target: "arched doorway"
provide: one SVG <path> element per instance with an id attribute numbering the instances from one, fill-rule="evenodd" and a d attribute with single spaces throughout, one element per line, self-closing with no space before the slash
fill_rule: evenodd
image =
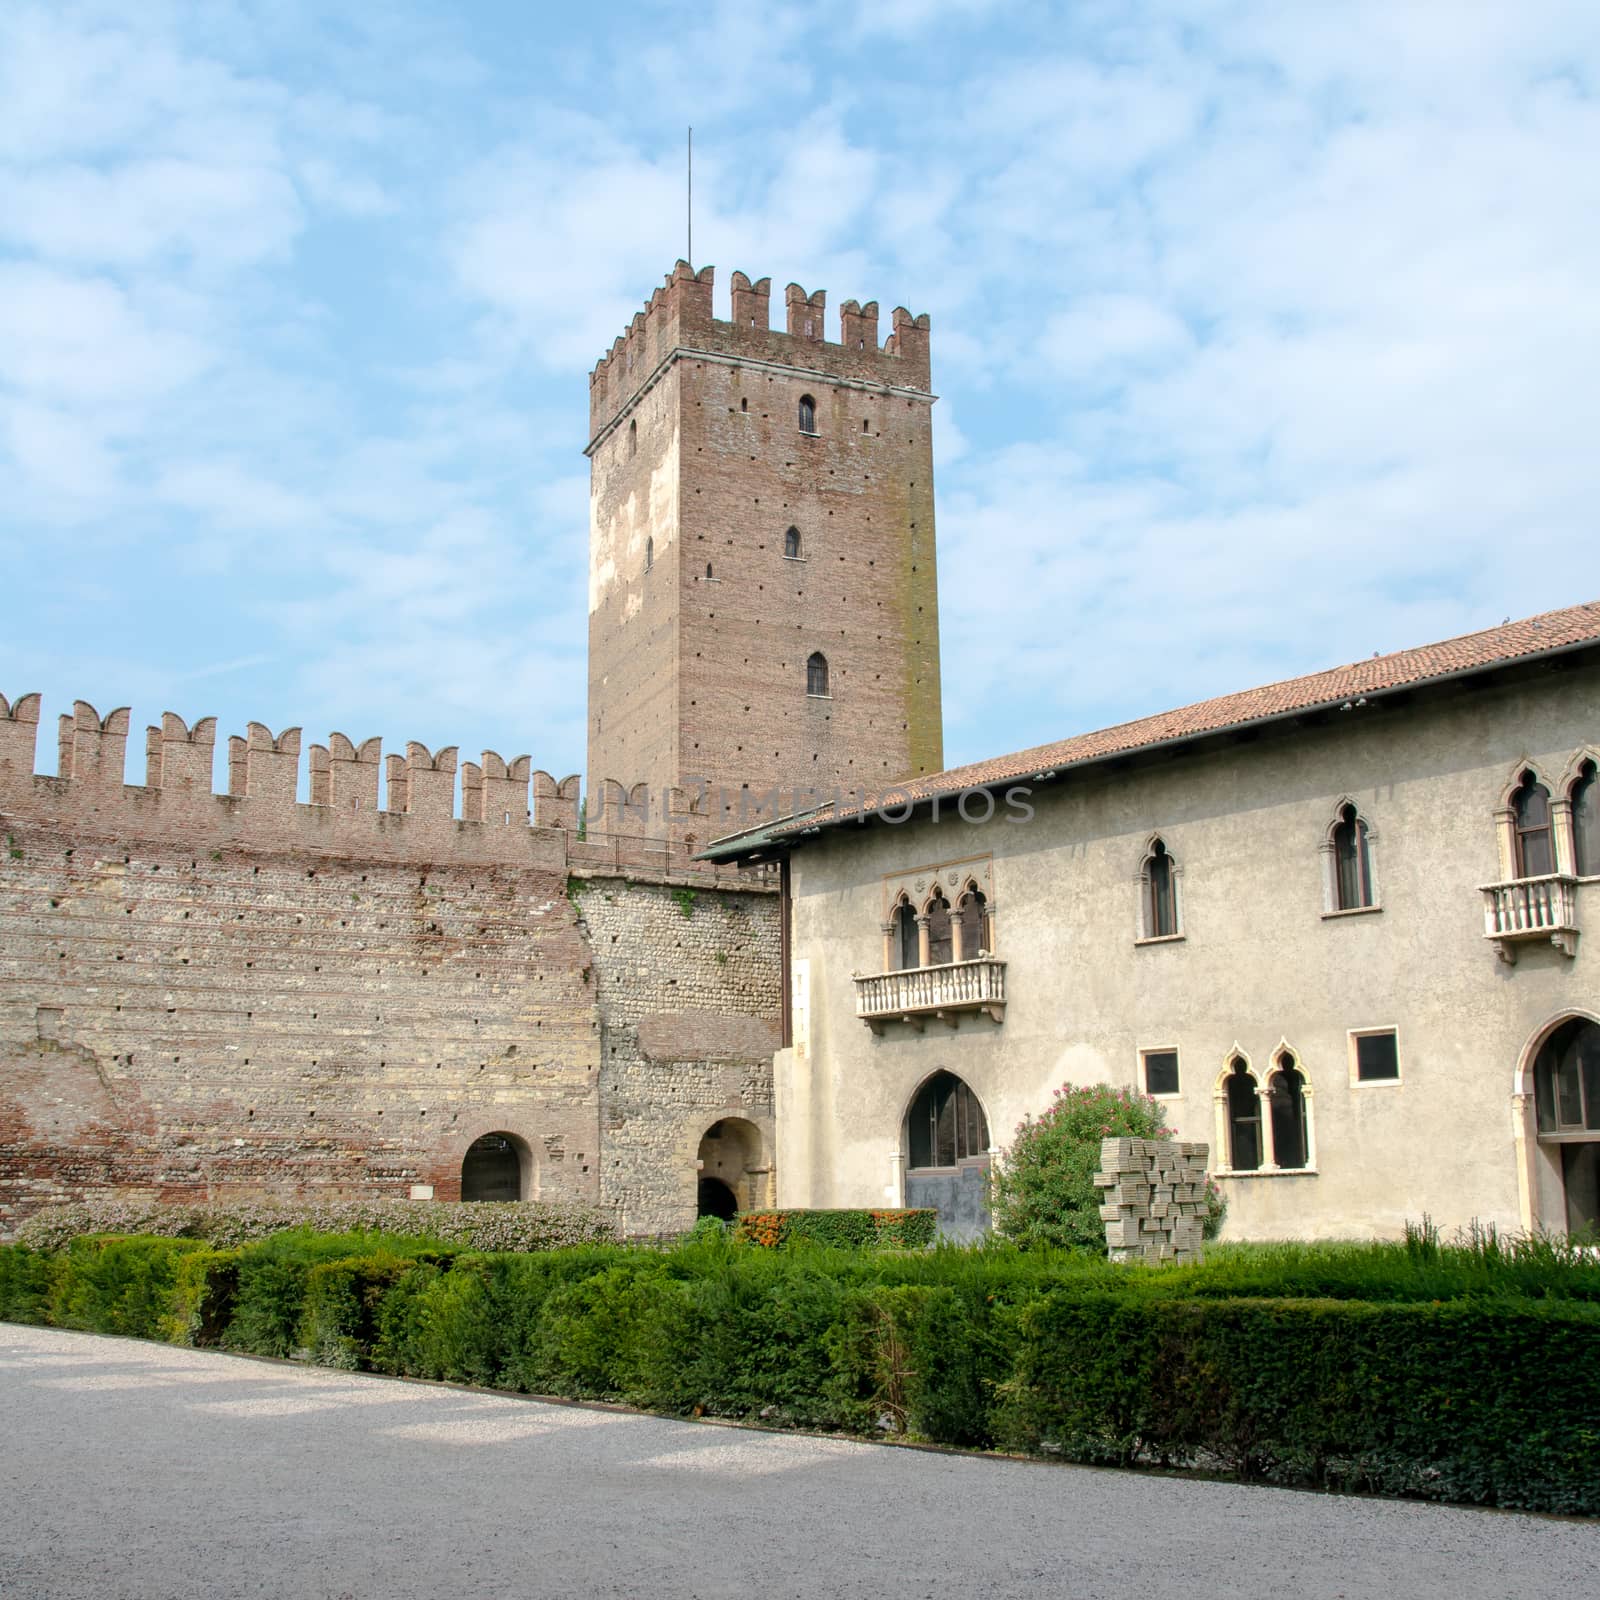
<path id="1" fill-rule="evenodd" d="M 697 1151 L 698 1191 L 698 1214 L 730 1218 L 739 1211 L 766 1204 L 765 1181 L 767 1175 L 762 1158 L 762 1139 L 760 1129 L 742 1117 L 723 1117 L 709 1127 L 700 1139 Z M 730 1209 L 715 1209 L 726 1204 Z"/>
<path id="2" fill-rule="evenodd" d="M 1548 1177 L 1559 1183 L 1564 1216 L 1546 1217 L 1547 1223 L 1564 1224 L 1569 1235 L 1600 1236 L 1600 1023 L 1582 1016 L 1567 1019 L 1549 1032 L 1535 1055 L 1532 1068 L 1536 1141 Z"/>
<path id="3" fill-rule="evenodd" d="M 936 1209 L 941 1232 L 952 1239 L 971 1239 L 983 1235 L 989 1228 L 988 1192 L 989 1138 L 987 1119 L 977 1097 L 962 1079 L 942 1069 L 924 1082 L 914 1096 L 906 1116 L 903 1133 L 906 1168 L 905 1194 L 907 1207 Z"/>
<path id="4" fill-rule="evenodd" d="M 703 1176 L 698 1179 L 697 1190 L 697 1217 L 715 1217 L 724 1221 L 733 1220 L 739 1209 L 738 1200 L 732 1188 L 720 1178 Z"/>
<path id="5" fill-rule="evenodd" d="M 493 1132 L 478 1138 L 468 1149 L 462 1163 L 461 1176 L 461 1201 L 517 1201 L 526 1197 L 525 1177 L 529 1163 L 528 1153 L 521 1140 L 507 1133 Z"/>

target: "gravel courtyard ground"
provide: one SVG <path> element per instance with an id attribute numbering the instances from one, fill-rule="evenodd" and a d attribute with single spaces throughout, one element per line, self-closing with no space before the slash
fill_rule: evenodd
<path id="1" fill-rule="evenodd" d="M 1420 1600 L 1594 1593 L 1600 1567 L 1600 1525 L 1416 1504 L 1360 1500 L 1044 1464 L 974 1458 L 685 1423 L 0 1323 L 0 1595 L 9 1600 L 230 1600 L 237 1596 L 332 1600 L 546 1596 L 775 1597 L 1071 1596 L 1073 1600 L 1201 1600 L 1210 1596 Z"/>

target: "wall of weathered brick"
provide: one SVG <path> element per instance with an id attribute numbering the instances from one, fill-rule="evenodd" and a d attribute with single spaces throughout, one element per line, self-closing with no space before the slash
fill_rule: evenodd
<path id="1" fill-rule="evenodd" d="M 771 1059 L 777 1044 L 779 964 L 778 902 L 771 894 L 708 893 L 615 879 L 593 879 L 573 891 L 592 946 L 601 1022 L 602 1192 L 630 1232 L 660 1232 L 682 1226 L 695 1212 L 697 1164 L 703 1138 L 725 1118 L 749 1124 L 737 1168 L 726 1151 L 709 1151 L 708 1170 L 734 1187 L 743 1205 L 767 1204 L 774 1141 Z"/>
<path id="2" fill-rule="evenodd" d="M 841 307 L 837 342 L 824 337 L 825 296 L 789 286 L 786 331 L 769 328 L 769 289 L 735 274 L 731 321 L 711 316 L 712 269 L 692 275 L 681 265 L 591 376 L 590 774 L 649 786 L 654 796 L 698 778 L 729 792 L 786 793 L 868 788 L 941 768 L 942 756 L 927 320 L 896 309 L 889 337 L 880 345 L 877 305 Z M 829 663 L 829 696 L 808 695 L 806 663 L 814 651 Z M 802 395 L 815 401 L 815 432 L 797 426 Z M 785 534 L 792 525 L 802 537 L 799 559 L 785 557 Z"/>
<path id="3" fill-rule="evenodd" d="M 112 1190 L 140 1197 L 410 1193 L 414 1184 L 453 1199 L 467 1145 L 486 1131 L 514 1133 L 531 1154 L 530 1195 L 596 1201 L 626 1209 L 628 1224 L 651 1232 L 692 1222 L 695 1153 L 686 1124 L 707 1104 L 770 1105 L 770 1064 L 750 1042 L 776 1019 L 776 897 L 756 886 L 724 891 L 662 846 L 528 826 L 526 764 L 520 791 L 486 758 L 493 821 L 454 815 L 454 773 L 416 746 L 388 785 L 392 811 L 362 807 L 349 784 L 318 805 L 295 803 L 298 754 L 262 731 L 233 796 L 210 793 L 211 729 L 170 731 L 164 762 L 157 737 L 150 787 L 120 782 L 127 713 L 104 719 L 81 706 L 63 733 L 65 777 L 32 775 L 37 701 L 0 704 L 0 1233 L 38 1204 Z M 624 911 L 601 943 L 576 903 L 604 895 Z M 611 1033 L 629 1041 L 616 1063 L 650 1070 L 602 1074 L 602 1044 Z M 607 1182 L 605 1121 L 621 1129 L 619 1185 Z M 644 1053 L 651 1025 L 671 1060 Z M 683 918 L 673 892 L 693 894 L 693 918 Z M 569 863 L 589 887 L 569 897 Z"/>

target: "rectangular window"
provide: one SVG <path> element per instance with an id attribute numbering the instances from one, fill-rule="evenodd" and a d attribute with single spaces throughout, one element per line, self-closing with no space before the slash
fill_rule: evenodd
<path id="1" fill-rule="evenodd" d="M 1145 1093 L 1151 1096 L 1176 1095 L 1179 1091 L 1178 1053 L 1174 1050 L 1144 1051 L 1143 1056 Z"/>
<path id="2" fill-rule="evenodd" d="M 1393 1029 L 1354 1035 L 1355 1061 L 1355 1077 L 1357 1082 L 1378 1082 L 1398 1080 L 1400 1076 L 1396 1033 Z"/>

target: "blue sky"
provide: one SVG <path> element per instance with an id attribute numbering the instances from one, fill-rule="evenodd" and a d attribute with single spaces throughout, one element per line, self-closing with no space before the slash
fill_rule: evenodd
<path id="1" fill-rule="evenodd" d="M 1229 690 L 1600 595 L 1600 10 L 1591 1 L 1004 5 L 968 0 L 606 6 L 268 1 L 4 4 L 0 17 L 0 692 L 44 691 L 46 725 L 75 698 L 133 707 L 136 731 L 168 709 L 241 733 L 246 722 L 513 754 L 561 774 L 583 766 L 588 369 L 683 250 L 683 126 L 696 125 L 696 264 L 715 263 L 722 314 L 733 268 L 849 298 L 906 304 L 932 318 L 947 761 L 967 761 Z"/>

